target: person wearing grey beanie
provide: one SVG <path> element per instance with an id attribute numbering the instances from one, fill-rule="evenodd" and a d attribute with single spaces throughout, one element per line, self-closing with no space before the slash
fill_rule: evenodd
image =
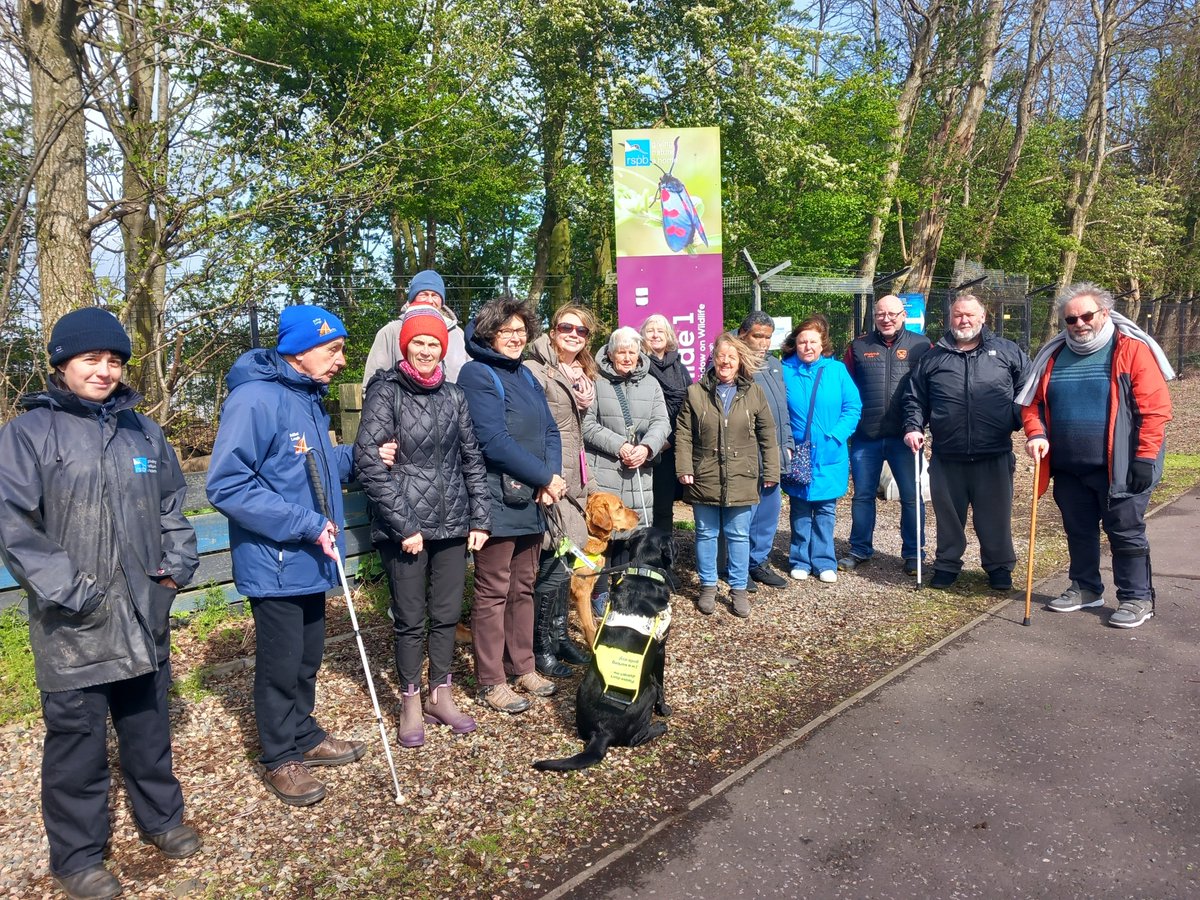
<path id="1" fill-rule="evenodd" d="M 445 320 L 448 331 L 448 341 L 442 363 L 446 380 L 451 383 L 456 383 L 461 366 L 468 360 L 463 331 L 453 310 L 445 305 L 446 289 L 443 278 L 435 270 L 427 269 L 414 274 L 408 286 L 406 295 L 407 301 L 396 319 L 381 328 L 377 333 L 364 365 L 364 373 L 362 383 L 364 394 L 368 383 L 378 370 L 392 371 L 404 357 L 399 344 L 400 333 L 404 314 L 413 307 L 419 305 L 429 305 L 437 309 Z"/>

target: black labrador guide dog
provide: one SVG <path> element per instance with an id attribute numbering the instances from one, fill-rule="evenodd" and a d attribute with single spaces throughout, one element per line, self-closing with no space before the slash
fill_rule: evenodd
<path id="1" fill-rule="evenodd" d="M 670 620 L 671 569 L 674 551 L 672 534 L 661 530 L 647 529 L 637 532 L 628 543 L 629 564 L 611 573 L 610 606 L 596 638 L 594 657 L 577 691 L 576 711 L 578 735 L 588 743 L 583 751 L 571 757 L 536 761 L 532 766 L 541 771 L 575 771 L 599 764 L 611 746 L 637 747 L 666 733 L 667 723 L 653 721 L 653 712 L 665 717 L 673 712 L 665 700 L 664 685 L 665 646 Z"/>

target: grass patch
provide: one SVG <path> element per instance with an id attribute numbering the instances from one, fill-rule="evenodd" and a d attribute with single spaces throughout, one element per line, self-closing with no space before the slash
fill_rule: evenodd
<path id="1" fill-rule="evenodd" d="M 9 607 L 0 612 L 0 724 L 23 719 L 37 712 L 40 704 L 40 695 L 35 682 L 33 654 L 30 646 L 28 620 L 16 607 Z"/>
<path id="2" fill-rule="evenodd" d="M 212 693 L 208 687 L 207 683 L 213 667 L 209 666 L 196 666 L 185 677 L 172 681 L 171 692 L 176 696 L 192 702 L 198 702 Z"/>
<path id="3" fill-rule="evenodd" d="M 1167 454 L 1164 459 L 1164 468 L 1162 478 L 1153 495 L 1153 499 L 1156 504 L 1167 503 L 1187 492 L 1200 481 L 1200 454 Z"/>
<path id="4" fill-rule="evenodd" d="M 228 627 L 249 616 L 249 610 L 244 604 L 235 605 L 231 604 L 220 586 L 211 581 L 207 586 L 195 609 L 188 613 L 183 613 L 190 627 L 201 641 L 205 641 L 216 632 L 225 633 Z"/>

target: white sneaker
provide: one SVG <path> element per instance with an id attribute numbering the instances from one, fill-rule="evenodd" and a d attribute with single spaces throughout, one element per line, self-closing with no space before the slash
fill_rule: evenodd
<path id="1" fill-rule="evenodd" d="M 793 568 L 790 572 L 790 577 L 795 580 L 802 581 L 808 579 L 810 573 L 808 570 L 799 568 Z"/>
<path id="2" fill-rule="evenodd" d="M 837 580 L 837 572 L 834 570 L 825 570 L 820 573 L 819 577 L 821 582 L 828 583 L 835 583 Z"/>

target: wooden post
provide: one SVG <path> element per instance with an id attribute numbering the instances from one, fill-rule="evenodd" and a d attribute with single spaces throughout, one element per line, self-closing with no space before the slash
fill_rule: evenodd
<path id="1" fill-rule="evenodd" d="M 348 445 L 354 443 L 361 420 L 362 402 L 362 383 L 355 382 L 339 384 L 339 398 L 341 413 L 341 442 Z"/>

